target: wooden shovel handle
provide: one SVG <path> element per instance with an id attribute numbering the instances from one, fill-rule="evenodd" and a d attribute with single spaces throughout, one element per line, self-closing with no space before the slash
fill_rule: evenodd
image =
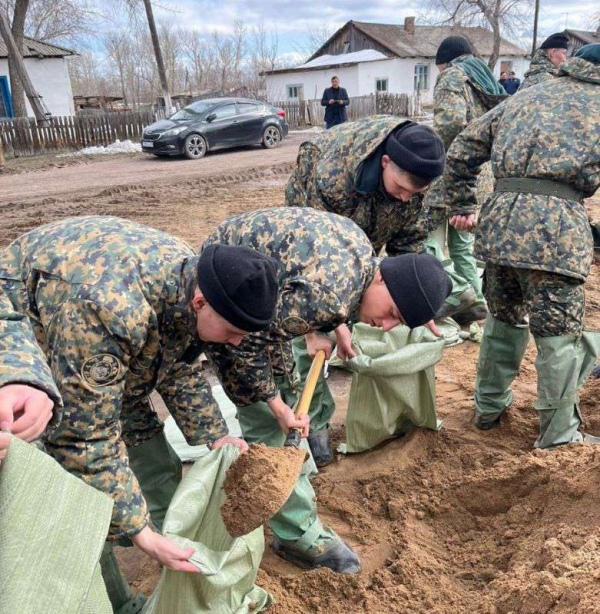
<path id="1" fill-rule="evenodd" d="M 319 376 L 324 364 L 326 355 L 324 350 L 318 350 L 314 357 L 308 374 L 306 380 L 295 414 L 296 418 L 299 418 L 308 413 L 311 402 Z"/>

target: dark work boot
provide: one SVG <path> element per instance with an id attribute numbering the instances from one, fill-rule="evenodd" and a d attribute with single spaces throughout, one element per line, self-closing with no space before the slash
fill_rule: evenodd
<path id="1" fill-rule="evenodd" d="M 596 364 L 592 370 L 590 376 L 591 377 L 595 379 L 599 379 L 600 377 L 600 363 L 598 364 Z"/>
<path id="2" fill-rule="evenodd" d="M 333 457 L 329 439 L 329 430 L 327 427 L 317 431 L 311 431 L 307 438 L 315 464 L 320 468 L 332 463 Z"/>
<path id="3" fill-rule="evenodd" d="M 488 310 L 485 304 L 482 302 L 473 306 L 456 313 L 451 317 L 460 325 L 468 325 L 474 322 L 482 320 L 486 318 L 488 314 Z"/>
<path id="4" fill-rule="evenodd" d="M 500 416 L 495 419 L 486 419 L 480 415 L 476 415 L 474 424 L 478 429 L 483 430 L 490 430 L 500 425 Z"/>
<path id="5" fill-rule="evenodd" d="M 436 314 L 434 319 L 436 320 L 448 317 L 454 317 L 454 314 L 461 312 L 475 305 L 478 300 L 475 290 L 470 286 L 451 302 L 447 300 Z M 453 303 L 456 299 L 456 304 Z"/>
<path id="6" fill-rule="evenodd" d="M 305 552 L 294 548 L 293 542 L 284 542 L 275 537 L 272 545 L 276 553 L 286 560 L 302 568 L 311 569 L 326 567 L 337 573 L 348 574 L 358 573 L 360 569 L 360 561 L 356 552 L 339 537 L 329 541 L 326 545 L 314 546 Z"/>

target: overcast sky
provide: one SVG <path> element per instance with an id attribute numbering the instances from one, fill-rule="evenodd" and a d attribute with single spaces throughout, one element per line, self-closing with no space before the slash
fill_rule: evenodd
<path id="1" fill-rule="evenodd" d="M 234 20 L 241 19 L 247 27 L 251 28 L 262 21 L 268 31 L 277 31 L 280 55 L 288 55 L 306 42 L 308 30 L 327 26 L 334 30 L 349 20 L 401 24 L 406 16 L 417 15 L 417 25 L 425 2 L 398 0 L 376 0 L 368 3 L 363 0 L 328 0 L 324 2 L 289 0 L 153 0 L 157 19 L 164 19 L 185 27 L 192 27 L 200 31 L 209 33 L 215 30 L 224 33 L 231 31 Z M 542 39 L 554 32 L 563 30 L 566 26 L 576 29 L 591 29 L 592 16 L 598 13 L 598 0 L 579 0 L 576 9 L 573 3 L 562 0 L 540 0 L 540 34 Z"/>

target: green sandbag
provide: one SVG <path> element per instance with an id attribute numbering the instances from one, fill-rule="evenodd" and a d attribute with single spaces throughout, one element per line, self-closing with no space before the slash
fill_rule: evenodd
<path id="1" fill-rule="evenodd" d="M 235 539 L 228 534 L 220 515 L 220 507 L 225 497 L 222 487 L 227 469 L 239 454 L 239 449 L 231 444 L 209 453 L 196 462 L 181 482 L 173 498 L 165 519 L 163 533 L 174 540 L 181 548 L 194 548 L 195 552 L 190 561 L 200 569 L 200 574 L 184 573 L 163 569 L 158 585 L 143 610 L 144 614 L 255 614 L 268 608 L 273 602 L 273 598 L 265 591 L 254 584 L 264 550 L 264 536 L 262 527 L 243 537 Z"/>
<path id="2" fill-rule="evenodd" d="M 17 438 L 12 438 L 6 459 L 0 467 L 0 614 L 113 614 L 100 571 L 99 560 L 109 527 L 113 503 L 112 499 L 67 472 L 49 456 Z"/>
<path id="3" fill-rule="evenodd" d="M 437 419 L 436 410 L 434 365 L 441 360 L 446 340 L 437 337 L 424 326 L 412 330 L 405 326 L 398 326 L 389 331 L 359 323 L 353 327 L 352 340 L 357 356 L 345 362 L 344 366 L 353 372 L 349 400 L 347 422 L 347 443 L 344 451 L 349 453 L 365 451 L 388 439 L 407 432 L 415 427 L 422 427 L 437 430 L 443 424 Z"/>

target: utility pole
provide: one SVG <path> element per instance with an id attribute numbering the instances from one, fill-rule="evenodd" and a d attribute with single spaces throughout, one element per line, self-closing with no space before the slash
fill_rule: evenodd
<path id="1" fill-rule="evenodd" d="M 169 89 L 167 77 L 161 50 L 157 31 L 152 8 L 151 0 L 144 0 L 144 4 L 148 21 L 151 36 L 156 59 L 165 107 L 165 110 L 168 116 L 173 110 Z"/>
<path id="2" fill-rule="evenodd" d="M 532 49 L 531 53 L 532 59 L 535 53 L 537 45 L 538 21 L 539 16 L 540 0 L 535 0 L 535 8 L 534 23 L 533 38 Z"/>
<path id="3" fill-rule="evenodd" d="M 3 10 L 0 10 L 0 34 L 4 40 L 10 56 L 14 60 L 13 68 L 17 71 L 17 76 L 21 83 L 29 101 L 37 121 L 41 124 L 45 124 L 51 115 L 44 103 L 41 95 L 37 93 L 27 72 L 23 58 L 17 46 L 12 33 L 7 16 Z"/>

